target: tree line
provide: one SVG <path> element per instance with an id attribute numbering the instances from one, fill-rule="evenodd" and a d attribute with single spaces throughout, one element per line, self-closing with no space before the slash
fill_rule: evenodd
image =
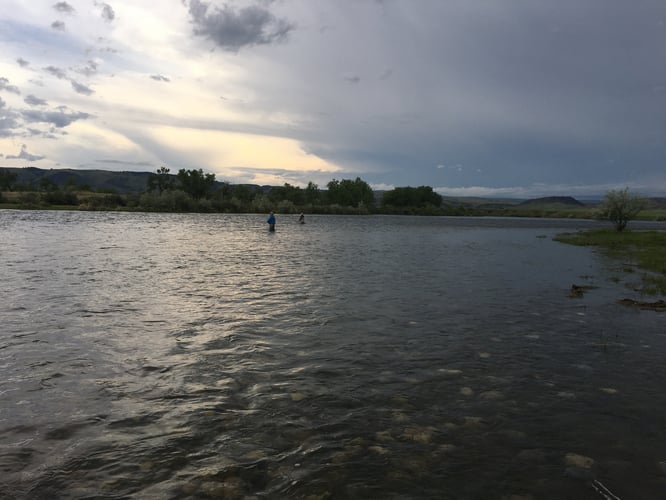
<path id="1" fill-rule="evenodd" d="M 331 179 L 324 190 L 311 181 L 303 188 L 286 183 L 282 186 L 264 187 L 216 181 L 215 173 L 206 173 L 201 169 L 181 169 L 173 175 L 169 168 L 161 167 L 149 176 L 144 193 L 119 194 L 110 190 L 95 191 L 86 185 L 77 184 L 69 178 L 61 187 L 47 177 L 41 177 L 37 186 L 18 184 L 16 173 L 0 168 L 0 203 L 7 203 L 1 192 L 19 191 L 20 195 L 15 199 L 20 208 L 41 208 L 47 206 L 73 207 L 91 210 L 108 210 L 119 209 L 143 211 L 178 212 L 263 213 L 274 211 L 280 213 L 361 214 L 464 215 L 485 215 L 474 209 L 443 203 L 442 197 L 429 186 L 409 187 L 396 187 L 377 196 L 368 183 L 358 177 L 354 179 Z M 643 200 L 625 190 L 608 191 L 595 216 L 611 221 L 617 231 L 623 231 L 630 220 L 635 219 L 644 207 Z"/>
<path id="2" fill-rule="evenodd" d="M 267 212 L 272 210 L 281 213 L 354 213 L 359 214 L 382 213 L 446 213 L 446 208 L 442 206 L 442 197 L 427 186 L 397 188 L 378 197 L 367 182 L 358 177 L 354 179 L 332 179 L 323 190 L 317 184 L 310 182 L 304 188 L 287 183 L 265 189 L 261 187 L 240 184 L 236 185 L 226 182 L 217 183 L 214 174 L 196 170 L 181 169 L 173 176 L 167 167 L 161 167 L 148 178 L 146 192 L 140 196 L 140 205 L 145 208 L 156 210 L 235 212 Z"/>
<path id="3" fill-rule="evenodd" d="M 78 184 L 69 179 L 60 187 L 47 177 L 40 178 L 38 182 L 28 185 L 17 183 L 17 174 L 0 169 L 0 192 L 15 191 L 21 193 L 16 199 L 23 208 L 37 208 L 42 205 L 79 207 L 85 209 L 120 209 L 173 212 L 204 212 L 249 213 L 275 211 L 281 213 L 296 213 L 300 212 L 342 214 L 396 213 L 405 214 L 443 214 L 460 213 L 463 208 L 442 206 L 442 197 L 426 185 L 417 188 L 403 187 L 379 195 L 375 193 L 367 182 L 358 177 L 354 179 L 333 179 L 322 189 L 311 181 L 304 188 L 286 183 L 281 186 L 265 187 L 216 181 L 215 173 L 207 173 L 200 169 L 181 169 L 174 175 L 169 168 L 160 167 L 148 177 L 145 191 L 141 193 L 119 194 L 110 190 L 99 192 L 84 184 Z"/>

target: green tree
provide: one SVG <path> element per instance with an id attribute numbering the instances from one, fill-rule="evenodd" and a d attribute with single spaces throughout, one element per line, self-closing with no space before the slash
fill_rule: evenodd
<path id="1" fill-rule="evenodd" d="M 14 172 L 10 172 L 5 169 L 0 169 L 0 190 L 12 191 L 18 175 Z"/>
<path id="2" fill-rule="evenodd" d="M 54 183 L 52 179 L 48 177 L 41 177 L 39 182 L 40 190 L 45 192 L 56 191 L 59 187 Z"/>
<path id="3" fill-rule="evenodd" d="M 155 174 L 151 174 L 148 178 L 147 183 L 147 188 L 149 192 L 157 190 L 159 194 L 166 190 L 173 189 L 174 183 L 174 179 L 172 175 L 170 175 L 170 169 L 163 166 L 157 170 Z"/>
<path id="4" fill-rule="evenodd" d="M 304 195 L 303 190 L 299 187 L 286 183 L 280 187 L 273 187 L 269 193 L 269 199 L 274 202 L 289 201 L 295 205 L 301 205 L 304 200 Z"/>
<path id="5" fill-rule="evenodd" d="M 601 216 L 611 221 L 618 232 L 624 231 L 629 221 L 635 218 L 644 207 L 644 202 L 638 196 L 628 194 L 628 187 L 621 190 L 612 190 L 607 193 L 601 207 Z"/>
<path id="6" fill-rule="evenodd" d="M 215 182 L 215 174 L 211 173 L 204 173 L 202 169 L 194 170 L 190 170 L 180 169 L 177 175 L 177 178 L 180 183 L 182 190 L 196 200 L 203 198 L 207 198 L 211 192 Z"/>
<path id="7" fill-rule="evenodd" d="M 426 186 L 421 186 L 416 188 L 412 187 L 399 187 L 385 193 L 382 197 L 382 207 L 410 208 L 420 208 L 430 206 L 439 207 L 442 202 L 442 197 L 437 193 L 433 191 L 432 187 Z"/>
<path id="8" fill-rule="evenodd" d="M 321 199 L 321 192 L 317 184 L 310 181 L 304 191 L 304 199 L 306 203 L 314 205 L 315 204 L 320 203 Z"/>
<path id="9" fill-rule="evenodd" d="M 328 191 L 328 199 L 329 203 L 352 207 L 363 207 L 370 208 L 374 206 L 374 194 L 370 186 L 358 176 L 355 180 L 343 179 L 339 181 L 335 179 L 331 180 L 327 185 Z"/>

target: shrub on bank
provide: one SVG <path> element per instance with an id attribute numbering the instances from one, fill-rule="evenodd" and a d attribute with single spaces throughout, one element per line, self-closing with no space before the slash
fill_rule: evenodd
<path id="1" fill-rule="evenodd" d="M 41 195 L 41 200 L 45 203 L 52 205 L 62 205 L 75 206 L 79 205 L 79 200 L 75 192 L 68 191 L 50 191 Z"/>

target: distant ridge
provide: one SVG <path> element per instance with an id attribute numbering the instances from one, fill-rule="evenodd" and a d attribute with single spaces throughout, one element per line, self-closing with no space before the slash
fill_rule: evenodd
<path id="1" fill-rule="evenodd" d="M 61 188 L 68 184 L 79 186 L 87 186 L 95 190 L 113 191 L 120 194 L 139 193 L 146 190 L 147 181 L 152 172 L 141 172 L 125 171 L 121 172 L 101 170 L 53 169 L 42 169 L 34 167 L 13 168 L 9 167 L 3 169 L 17 174 L 17 183 L 38 187 L 42 178 L 48 179 Z"/>
<path id="2" fill-rule="evenodd" d="M 570 196 L 553 196 L 549 197 L 544 197 L 527 200 L 516 205 L 522 208 L 533 208 L 531 207 L 540 208 L 546 206 L 550 208 L 565 208 L 582 207 L 586 205 Z"/>

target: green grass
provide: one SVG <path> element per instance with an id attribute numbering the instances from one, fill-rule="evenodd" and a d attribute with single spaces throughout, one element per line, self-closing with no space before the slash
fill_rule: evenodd
<path id="1" fill-rule="evenodd" d="M 642 220 L 662 221 L 666 221 L 666 209 L 644 209 L 638 214 L 637 219 Z"/>
<path id="2" fill-rule="evenodd" d="M 620 232 L 610 229 L 586 231 L 574 233 L 565 233 L 558 235 L 553 239 L 561 242 L 575 245 L 600 247 L 611 257 L 626 260 L 646 272 L 643 276 L 643 292 L 651 294 L 659 294 L 666 295 L 666 231 L 626 231 Z M 632 267 L 624 265 L 625 272 Z"/>

